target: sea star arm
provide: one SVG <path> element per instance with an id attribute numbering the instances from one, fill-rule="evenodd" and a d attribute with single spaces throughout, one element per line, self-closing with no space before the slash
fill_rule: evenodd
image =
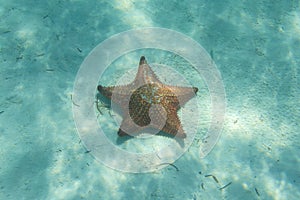
<path id="1" fill-rule="evenodd" d="M 142 85 L 152 83 L 161 83 L 161 82 L 158 78 L 154 72 L 149 66 L 146 62 L 144 63 L 140 61 L 140 63 L 137 74 L 136 73 L 135 81 L 134 81 L 136 85 Z"/>
<path id="2" fill-rule="evenodd" d="M 130 88 L 127 84 L 127 86 L 109 86 L 107 87 L 100 85 L 99 84 L 97 88 L 100 93 L 107 98 L 112 100 L 115 103 L 121 106 L 125 103 L 129 103 L 124 101 L 128 101 L 129 97 L 128 96 L 130 93 Z"/>
<path id="3" fill-rule="evenodd" d="M 167 86 L 176 96 L 178 100 L 180 105 L 182 106 L 195 96 L 198 91 L 198 88 L 196 87 L 185 87 L 171 86 Z"/>
<path id="4" fill-rule="evenodd" d="M 132 135 L 132 136 L 136 133 L 143 129 L 143 127 L 141 127 L 135 124 L 132 119 L 131 119 L 129 115 L 128 115 L 124 116 L 124 117 L 119 129 L 118 134 L 120 136 Z"/>
<path id="5" fill-rule="evenodd" d="M 165 125 L 162 130 L 163 131 L 174 136 L 181 138 L 185 138 L 186 136 L 186 134 L 183 129 L 179 118 L 178 117 L 177 113 L 171 113 L 173 114 L 168 114 L 168 117 Z"/>

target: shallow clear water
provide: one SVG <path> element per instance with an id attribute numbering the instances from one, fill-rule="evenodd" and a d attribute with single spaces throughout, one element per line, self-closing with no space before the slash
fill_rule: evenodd
<path id="1" fill-rule="evenodd" d="M 300 109 L 299 69 L 300 59 L 300 2 L 291 0 L 266 1 L 162 1 L 154 0 L 94 1 L 72 0 L 34 1 L 0 0 L 0 147 L 0 199 L 279 199 L 300 199 L 300 137 L 299 133 Z M 227 103 L 224 127 L 219 142 L 206 158 L 200 159 L 197 142 L 193 143 L 186 153 L 174 163 L 178 171 L 171 165 L 152 173 L 138 174 L 123 173 L 109 168 L 96 161 L 86 150 L 80 141 L 73 119 L 71 95 L 76 74 L 83 60 L 95 46 L 114 34 L 131 29 L 152 26 L 166 28 L 178 31 L 192 38 L 203 46 L 211 55 L 221 73 L 226 92 Z M 192 70 L 182 70 L 180 62 L 171 56 L 149 57 L 154 62 L 171 65 L 199 87 L 205 89 Z M 124 66 L 117 62 L 106 72 L 114 78 L 121 77 L 124 70 L 137 68 L 139 56 L 135 60 L 127 60 Z M 201 95 L 197 97 L 200 105 L 207 100 L 205 94 L 202 102 Z M 113 135 L 117 130 L 117 125 L 110 128 Z M 101 81 L 108 83 L 113 80 L 105 77 Z M 232 183 L 220 191 L 224 185 Z"/>

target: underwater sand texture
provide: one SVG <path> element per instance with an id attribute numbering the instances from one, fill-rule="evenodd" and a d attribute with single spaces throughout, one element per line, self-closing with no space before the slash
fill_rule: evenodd
<path id="1" fill-rule="evenodd" d="M 300 60 L 300 1 L 217 1 L 162 1 L 154 0 L 94 1 L 72 0 L 34 1 L 0 0 L 0 158 L 0 199 L 161 199 L 300 199 L 300 137 L 299 132 L 300 110 L 299 72 Z M 200 159 L 198 153 L 199 146 L 196 140 L 187 152 L 172 165 L 154 173 L 140 174 L 127 174 L 110 169 L 99 163 L 89 154 L 80 142 L 73 119 L 71 97 L 74 79 L 82 61 L 95 46 L 110 36 L 133 28 L 151 26 L 163 27 L 178 31 L 191 37 L 201 44 L 212 56 L 222 75 L 227 97 L 227 109 L 224 129 L 220 139 L 213 151 L 205 159 Z M 180 65 L 172 65 L 170 58 L 167 64 L 180 68 Z"/>

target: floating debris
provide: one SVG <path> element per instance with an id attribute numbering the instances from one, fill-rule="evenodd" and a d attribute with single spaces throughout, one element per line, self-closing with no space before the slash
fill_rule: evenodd
<path id="1" fill-rule="evenodd" d="M 0 114 L 4 113 L 4 111 L 0 111 Z"/>
<path id="2" fill-rule="evenodd" d="M 162 163 L 157 166 L 165 165 L 169 165 L 175 168 L 177 172 L 178 171 L 179 171 L 178 167 L 172 163 Z"/>
<path id="3" fill-rule="evenodd" d="M 6 34 L 12 32 L 9 30 L 2 32 L 2 34 Z"/>
<path id="4" fill-rule="evenodd" d="M 259 56 L 264 56 L 264 54 L 261 49 L 257 47 L 255 50 L 255 53 Z"/>
<path id="5" fill-rule="evenodd" d="M 170 166 L 174 167 L 176 170 L 177 171 L 179 171 L 178 167 L 171 163 L 170 162 Z"/>
<path id="6" fill-rule="evenodd" d="M 77 47 L 76 49 L 81 53 L 83 51 L 81 49 Z"/>
<path id="7" fill-rule="evenodd" d="M 100 107 L 104 107 L 102 106 L 100 106 L 99 103 L 101 101 L 97 100 L 96 103 L 96 107 L 100 115 L 101 114 L 102 115 L 103 114 L 100 108 Z"/>
<path id="8" fill-rule="evenodd" d="M 99 113 L 99 114 L 103 115 L 103 113 L 100 108 L 109 108 L 109 105 L 108 104 L 104 104 L 98 97 L 95 102 L 96 103 L 96 107 Z M 109 113 L 111 117 L 115 115 L 110 114 L 112 113 L 110 111 Z"/>
<path id="9" fill-rule="evenodd" d="M 210 56 L 213 60 L 214 58 L 214 54 L 213 50 L 210 50 Z"/>
<path id="10" fill-rule="evenodd" d="M 23 59 L 23 55 L 22 55 L 18 57 L 16 57 L 16 61 L 18 61 L 22 59 Z"/>
<path id="11" fill-rule="evenodd" d="M 213 177 L 214 181 L 217 183 L 219 183 L 218 179 L 213 175 L 209 174 L 210 175 L 205 175 L 205 177 Z"/>
<path id="12" fill-rule="evenodd" d="M 229 183 L 220 188 L 219 189 L 219 190 L 223 190 L 224 189 L 233 183 L 231 182 L 229 182 Z"/>
<path id="13" fill-rule="evenodd" d="M 260 196 L 260 194 L 257 189 L 256 187 L 255 190 L 255 191 L 258 196 Z"/>
<path id="14" fill-rule="evenodd" d="M 13 95 L 6 98 L 6 100 L 10 103 L 18 104 L 22 104 L 23 102 L 22 98 L 20 96 L 16 95 Z"/>
<path id="15" fill-rule="evenodd" d="M 36 57 L 40 57 L 45 55 L 45 53 L 40 53 L 42 54 L 36 54 Z"/>
<path id="16" fill-rule="evenodd" d="M 201 183 L 201 187 L 204 191 L 205 190 L 204 185 L 204 183 Z"/>
<path id="17" fill-rule="evenodd" d="M 71 93 L 70 97 L 73 104 L 74 105 L 80 107 L 80 106 L 73 101 L 73 98 Z"/>

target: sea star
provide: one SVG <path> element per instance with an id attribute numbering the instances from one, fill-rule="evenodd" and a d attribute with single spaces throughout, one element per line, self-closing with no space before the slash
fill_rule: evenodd
<path id="1" fill-rule="evenodd" d="M 101 94 L 115 103 L 120 106 L 123 112 L 123 120 L 120 126 L 118 133 L 119 136 L 131 135 L 135 135 L 142 130 L 149 127 L 180 138 L 185 138 L 186 134 L 183 129 L 179 118 L 177 112 L 181 106 L 182 106 L 193 97 L 198 90 L 196 87 L 181 87 L 165 85 L 158 79 L 156 75 L 147 63 L 146 59 L 143 55 L 140 59 L 138 71 L 133 82 L 127 85 L 105 87 L 99 84 L 97 88 Z"/>

